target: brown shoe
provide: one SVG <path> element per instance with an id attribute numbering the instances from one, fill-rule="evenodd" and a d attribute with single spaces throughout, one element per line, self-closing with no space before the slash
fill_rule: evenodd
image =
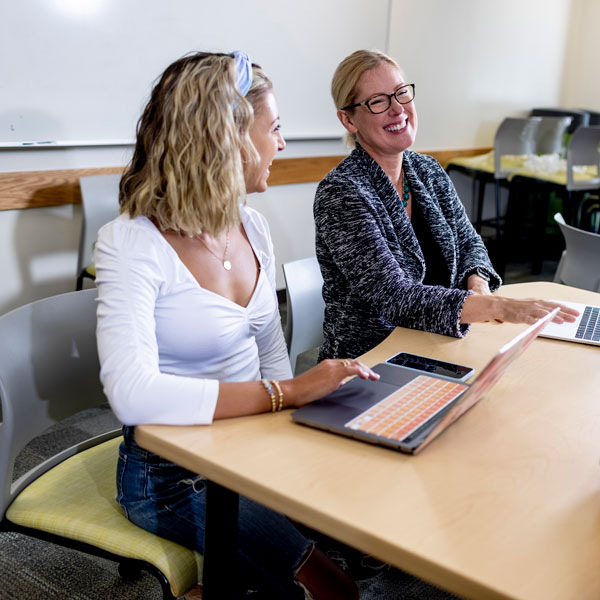
<path id="1" fill-rule="evenodd" d="M 202 600 L 203 594 L 203 589 L 201 584 L 199 584 L 184 594 L 183 598 L 186 600 Z"/>

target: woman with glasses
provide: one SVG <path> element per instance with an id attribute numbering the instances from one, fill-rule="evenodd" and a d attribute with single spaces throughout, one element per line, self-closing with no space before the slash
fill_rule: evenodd
<path id="1" fill-rule="evenodd" d="M 492 265 L 483 242 L 472 226 L 449 178 L 435 159 L 409 150 L 415 139 L 418 123 L 414 99 L 415 85 L 407 82 L 397 63 L 382 52 L 359 50 L 344 59 L 337 68 L 332 81 L 332 94 L 340 121 L 347 131 L 347 140 L 355 150 L 320 182 L 315 198 L 316 250 L 324 279 L 323 294 L 326 305 L 324 325 L 325 340 L 318 359 L 360 355 L 379 343 L 398 325 L 458 337 L 465 336 L 472 322 L 492 320 L 531 323 L 551 310 L 556 304 L 534 300 L 514 300 L 491 295 L 502 283 Z M 574 320 L 573 312 L 564 307 L 555 320 Z"/>

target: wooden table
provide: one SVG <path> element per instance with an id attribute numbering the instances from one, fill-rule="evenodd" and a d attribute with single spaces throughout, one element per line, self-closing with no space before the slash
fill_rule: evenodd
<path id="1" fill-rule="evenodd" d="M 600 347 L 539 338 L 516 362 L 485 398 L 416 457 L 293 424 L 289 412 L 218 421 L 208 427 L 141 426 L 136 429 L 137 443 L 215 481 L 448 590 L 470 598 L 536 600 L 598 600 L 600 596 Z M 363 359 L 373 365 L 402 349 L 469 365 L 479 371 L 500 346 L 526 326 L 492 323 L 475 324 L 464 340 L 399 328 Z M 501 294 L 514 297 L 542 297 L 600 304 L 600 294 L 548 283 L 505 285 Z"/>

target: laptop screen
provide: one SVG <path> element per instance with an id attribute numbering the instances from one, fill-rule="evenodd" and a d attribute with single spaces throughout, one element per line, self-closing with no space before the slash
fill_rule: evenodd
<path id="1" fill-rule="evenodd" d="M 501 348 L 471 384 L 469 388 L 429 434 L 418 449 L 420 451 L 430 442 L 447 428 L 457 419 L 481 399 L 484 395 L 497 381 L 504 373 L 510 364 L 529 346 L 542 330 L 554 317 L 559 311 L 558 307 L 537 321 Z"/>

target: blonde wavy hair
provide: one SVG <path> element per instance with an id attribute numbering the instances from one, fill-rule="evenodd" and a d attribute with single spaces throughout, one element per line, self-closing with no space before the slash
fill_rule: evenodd
<path id="1" fill-rule="evenodd" d="M 264 95 L 272 88 L 272 84 L 260 67 L 253 64 L 253 83 L 246 97 L 242 97 L 235 87 L 236 72 L 233 55 L 197 52 L 179 59 L 168 67 L 153 88 L 150 99 L 138 123 L 134 154 L 121 180 L 119 200 L 122 211 L 133 217 L 142 215 L 153 220 L 161 230 L 174 230 L 183 234 L 197 235 L 204 231 L 215 236 L 227 228 L 239 223 L 239 203 L 246 195 L 244 172 L 258 166 L 260 158 L 251 141 L 249 134 L 255 111 L 260 108 Z"/>
<path id="2" fill-rule="evenodd" d="M 402 73 L 402 70 L 394 59 L 382 52 L 377 50 L 358 50 L 343 59 L 337 67 L 332 80 L 331 89 L 333 100 L 337 110 L 359 101 L 356 97 L 356 89 L 359 81 L 364 73 L 377 67 L 383 63 L 388 63 L 394 66 Z M 356 135 L 346 131 L 345 138 L 346 143 L 351 147 L 355 147 Z"/>

